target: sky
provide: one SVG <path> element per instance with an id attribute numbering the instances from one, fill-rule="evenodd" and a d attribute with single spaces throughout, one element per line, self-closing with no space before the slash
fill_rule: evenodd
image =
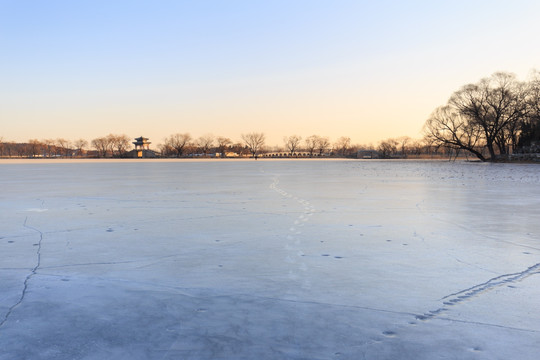
<path id="1" fill-rule="evenodd" d="M 387 138 L 405 136 L 421 138 L 422 125 L 436 107 L 444 105 L 454 91 L 498 71 L 512 72 L 525 81 L 531 70 L 540 69 L 539 22 L 540 4 L 537 0 L 491 1 L 476 0 L 432 1 L 222 0 L 195 1 L 85 0 L 0 0 L 0 139 L 21 142 L 33 139 L 59 138 L 91 140 L 110 133 L 149 137 L 155 146 L 171 134 L 188 132 L 194 137 L 211 134 L 239 141 L 242 133 L 264 132 L 269 145 L 283 145 L 283 137 L 295 134 L 305 137 L 315 134 L 335 140 L 342 136 L 350 137 L 354 144 L 375 144 Z"/>

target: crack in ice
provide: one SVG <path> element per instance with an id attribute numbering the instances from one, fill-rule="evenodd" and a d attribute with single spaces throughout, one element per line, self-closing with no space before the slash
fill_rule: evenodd
<path id="1" fill-rule="evenodd" d="M 495 277 L 483 283 L 474 286 L 446 296 L 440 299 L 443 300 L 454 297 L 454 299 L 449 300 L 455 303 L 460 302 L 478 294 L 479 293 L 484 291 L 488 291 L 496 287 L 512 282 L 519 281 L 534 274 L 540 273 L 540 262 L 534 265 L 521 272 L 514 273 L 510 274 L 506 274 Z"/>
<path id="2" fill-rule="evenodd" d="M 501 275 L 493 278 L 485 282 L 457 292 L 447 295 L 440 299 L 444 305 L 452 306 L 469 299 L 483 292 L 486 292 L 500 286 L 522 280 L 532 275 L 540 273 L 540 262 L 520 272 Z M 540 333 L 540 331 L 534 329 L 520 328 L 490 323 L 466 320 L 456 319 L 448 317 L 439 316 L 450 310 L 448 307 L 443 307 L 430 311 L 421 315 L 415 315 L 416 320 L 426 321 L 436 319 L 440 321 L 445 321 L 479 325 L 532 333 Z M 394 336 L 386 336 L 386 341 L 390 341 Z M 408 325 L 401 325 L 396 328 L 404 329 Z M 382 333 L 387 332 L 393 334 L 398 331 L 387 331 Z M 409 322 L 410 325 L 416 322 Z"/>
<path id="3" fill-rule="evenodd" d="M 440 299 L 445 306 L 453 306 L 462 302 L 470 299 L 480 294 L 480 293 L 490 291 L 496 288 L 507 284 L 517 282 L 535 274 L 540 274 L 540 262 L 520 272 L 501 275 L 493 278 L 483 283 L 475 285 L 466 289 L 447 295 Z M 417 315 L 416 318 L 420 320 L 426 320 L 434 318 L 450 309 L 447 307 L 441 307 L 441 308 L 424 313 L 423 315 Z"/>
<path id="4" fill-rule="evenodd" d="M 31 270 L 30 274 L 27 275 L 24 281 L 23 285 L 23 289 L 20 296 L 18 300 L 15 304 L 10 307 L 4 316 L 4 319 L 0 323 L 0 328 L 6 323 L 12 313 L 23 301 L 26 295 L 28 287 L 28 284 L 31 278 L 35 275 L 41 264 L 41 249 L 43 237 L 43 232 L 31 226 L 27 225 L 28 216 L 27 218 L 26 216 L 23 225 L 24 228 L 30 229 L 40 234 L 40 238 L 37 247 L 37 251 L 36 253 L 37 257 L 37 261 L 35 266 Z"/>

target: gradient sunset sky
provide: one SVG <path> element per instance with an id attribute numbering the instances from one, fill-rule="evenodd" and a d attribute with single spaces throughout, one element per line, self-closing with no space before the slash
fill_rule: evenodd
<path id="1" fill-rule="evenodd" d="M 540 1 L 344 1 L 312 0 L 224 1 L 50 0 L 0 0 L 0 138 L 21 142 L 36 138 L 91 139 L 113 133 L 135 137 L 144 135 L 157 145 L 169 134 L 189 132 L 194 138 L 209 133 L 239 140 L 242 133 L 265 132 L 268 145 L 282 145 L 283 136 L 297 134 L 306 137 L 313 134 L 328 136 L 333 140 L 348 135 L 354 143 L 366 144 L 404 135 L 420 139 L 422 126 L 432 111 L 463 85 L 477 81 L 497 71 L 514 72 L 524 81 L 532 69 L 540 69 Z"/>

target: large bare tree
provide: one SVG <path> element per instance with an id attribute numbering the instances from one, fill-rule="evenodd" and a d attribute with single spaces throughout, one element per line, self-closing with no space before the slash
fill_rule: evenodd
<path id="1" fill-rule="evenodd" d="M 258 156 L 261 150 L 265 143 L 265 137 L 264 133 L 249 133 L 245 134 L 242 134 L 241 137 L 243 141 L 248 148 L 254 158 L 257 159 Z"/>
<path id="2" fill-rule="evenodd" d="M 423 129 L 424 135 L 427 142 L 431 143 L 458 151 L 462 149 L 470 152 L 482 161 L 487 161 L 481 150 L 485 144 L 483 139 L 483 133 L 481 128 L 475 125 L 471 119 L 463 115 L 456 109 L 449 106 L 444 106 L 436 109 L 431 115 L 426 122 Z"/>
<path id="3" fill-rule="evenodd" d="M 514 74 L 499 72 L 487 78 L 482 79 L 479 83 L 466 85 L 452 95 L 448 103 L 449 106 L 457 110 L 462 116 L 466 118 L 471 126 L 480 128 L 492 161 L 498 154 L 506 154 L 509 143 L 517 141 L 517 124 L 526 116 L 528 111 L 526 86 L 517 80 Z"/>
<path id="4" fill-rule="evenodd" d="M 172 147 L 176 152 L 177 157 L 182 157 L 184 153 L 185 148 L 189 145 L 192 139 L 191 135 L 188 133 L 178 133 L 172 135 L 165 139 L 165 145 Z"/>
<path id="5" fill-rule="evenodd" d="M 284 137 L 284 139 L 283 139 L 285 146 L 288 150 L 290 154 L 290 156 L 293 156 L 296 151 L 298 150 L 302 137 L 297 135 L 290 135 L 292 136 Z"/>

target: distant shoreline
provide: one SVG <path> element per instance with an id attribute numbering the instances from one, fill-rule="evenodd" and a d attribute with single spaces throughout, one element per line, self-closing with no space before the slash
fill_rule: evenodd
<path id="1" fill-rule="evenodd" d="M 263 157 L 256 160 L 252 158 L 141 158 L 44 158 L 0 158 L 0 165 L 7 164 L 53 164 L 98 163 L 183 163 L 196 162 L 200 163 L 209 162 L 276 162 L 280 161 L 285 162 L 297 161 L 330 162 L 342 161 L 343 162 L 386 162 L 390 163 L 395 162 L 451 162 L 482 163 L 480 160 L 474 159 L 459 158 L 455 160 L 450 160 L 447 158 L 408 158 L 386 159 L 369 159 L 347 158 L 338 158 L 334 157 L 328 158 L 275 158 Z M 535 164 L 539 166 L 540 162 L 534 161 L 515 160 L 513 161 L 499 161 L 491 163 L 524 164 Z"/>
<path id="2" fill-rule="evenodd" d="M 241 161 L 245 162 L 272 161 L 355 161 L 369 161 L 365 159 L 343 158 L 259 158 L 256 160 L 252 158 L 55 158 L 0 158 L 0 164 L 31 163 L 90 163 L 111 163 L 132 162 L 130 163 L 149 162 L 234 162 Z M 371 160 L 383 160 L 381 159 L 368 159 Z"/>

